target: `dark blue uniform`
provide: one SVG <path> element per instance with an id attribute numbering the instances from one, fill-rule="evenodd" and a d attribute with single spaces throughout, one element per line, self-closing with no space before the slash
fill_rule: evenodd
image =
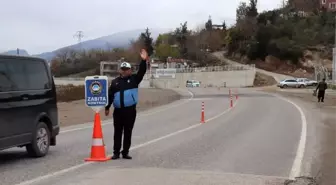
<path id="1" fill-rule="evenodd" d="M 328 85 L 323 78 L 323 81 L 319 82 L 316 88 L 316 92 L 318 89 L 318 97 L 317 95 L 318 99 L 318 102 L 324 102 L 325 92 L 328 87 Z"/>
<path id="2" fill-rule="evenodd" d="M 112 80 L 109 90 L 109 104 L 105 108 L 107 111 L 113 103 L 114 109 L 113 115 L 114 123 L 114 146 L 113 150 L 115 155 L 119 155 L 121 147 L 122 133 L 124 132 L 123 148 L 122 155 L 127 157 L 131 144 L 131 140 L 132 132 L 134 125 L 136 117 L 136 106 L 138 102 L 138 87 L 144 76 L 147 68 L 146 61 L 142 60 L 139 66 L 139 69 L 137 73 L 127 77 L 120 76 Z"/>

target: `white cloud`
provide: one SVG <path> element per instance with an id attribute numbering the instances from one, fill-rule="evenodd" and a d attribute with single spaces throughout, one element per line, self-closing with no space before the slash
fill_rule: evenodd
<path id="1" fill-rule="evenodd" d="M 14 49 L 18 47 L 28 50 L 29 54 L 34 54 L 54 50 L 58 48 L 76 43 L 76 41 L 73 37 L 76 31 L 81 30 L 85 33 L 85 39 L 91 39 L 111 34 L 115 32 L 148 27 L 157 28 L 174 28 L 184 21 L 188 21 L 188 25 L 193 28 L 205 22 L 210 14 L 214 23 L 220 23 L 224 20 L 231 24 L 235 21 L 235 12 L 240 0 L 145 0 L 141 1 L 133 0 L 60 0 L 55 1 L 37 0 L 0 0 L 0 20 L 1 24 L 0 33 L 0 51 L 4 51 Z M 259 0 L 259 9 L 263 10 L 273 8 L 278 6 L 281 2 L 266 0 Z"/>

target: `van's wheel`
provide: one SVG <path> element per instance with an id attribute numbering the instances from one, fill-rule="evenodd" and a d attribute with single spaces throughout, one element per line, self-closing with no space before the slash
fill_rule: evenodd
<path id="1" fill-rule="evenodd" d="M 26 148 L 29 155 L 33 157 L 42 157 L 46 155 L 48 153 L 50 144 L 50 132 L 47 126 L 44 122 L 39 122 L 33 135 L 33 138 L 31 144 L 27 145 Z"/>

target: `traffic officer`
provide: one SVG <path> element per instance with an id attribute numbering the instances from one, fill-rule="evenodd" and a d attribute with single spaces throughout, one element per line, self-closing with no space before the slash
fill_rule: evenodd
<path id="1" fill-rule="evenodd" d="M 325 92 L 325 91 L 328 87 L 327 83 L 324 81 L 327 79 L 323 78 L 324 79 L 320 82 L 318 84 L 316 88 L 316 92 L 318 89 L 318 102 L 324 102 Z"/>
<path id="2" fill-rule="evenodd" d="M 105 109 L 105 115 L 108 116 L 110 107 L 113 103 L 114 109 L 113 115 L 114 123 L 114 141 L 113 154 L 112 159 L 114 160 L 120 158 L 120 154 L 122 138 L 122 133 L 124 133 L 122 156 L 125 159 L 133 159 L 129 155 L 129 151 L 131 144 L 131 140 L 132 132 L 136 118 L 136 106 L 138 102 L 138 87 L 144 76 L 146 72 L 147 66 L 147 62 L 149 57 L 146 50 L 142 49 L 140 55 L 142 60 L 140 63 L 138 71 L 136 74 L 132 74 L 131 65 L 127 62 L 122 62 L 120 66 L 120 76 L 112 80 L 111 84 L 109 88 L 109 102 Z"/>

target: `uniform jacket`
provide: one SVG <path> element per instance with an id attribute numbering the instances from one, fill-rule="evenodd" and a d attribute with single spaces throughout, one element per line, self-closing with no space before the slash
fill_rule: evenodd
<path id="1" fill-rule="evenodd" d="M 316 90 L 325 91 L 328 87 L 327 83 L 322 81 L 323 82 L 319 82 L 317 86 Z"/>
<path id="2" fill-rule="evenodd" d="M 130 107 L 134 106 L 135 107 L 138 102 L 138 87 L 143 78 L 145 74 L 147 69 L 147 65 L 145 60 L 141 60 L 139 67 L 138 72 L 127 77 L 124 77 L 120 76 L 112 80 L 111 84 L 109 88 L 109 102 L 105 109 L 108 110 L 111 106 L 113 103 L 114 108 L 118 108 L 116 109 Z"/>

